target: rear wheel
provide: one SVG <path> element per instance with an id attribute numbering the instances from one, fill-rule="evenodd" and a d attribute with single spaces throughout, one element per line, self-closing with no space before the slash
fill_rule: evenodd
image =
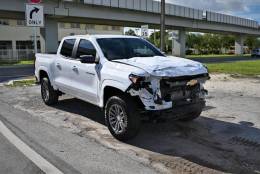
<path id="1" fill-rule="evenodd" d="M 127 98 L 124 96 L 113 96 L 108 99 L 108 100 L 105 107 L 105 117 L 108 128 L 112 135 L 119 140 L 123 140 L 122 141 L 130 139 L 134 137 L 138 133 L 140 126 L 140 118 L 139 114 L 137 110 L 137 107 L 131 98 Z"/>
<path id="2" fill-rule="evenodd" d="M 43 100 L 46 105 L 53 105 L 57 103 L 58 101 L 59 94 L 58 91 L 54 90 L 54 89 L 51 85 L 49 79 L 46 77 L 45 77 L 41 79 L 41 95 Z"/>

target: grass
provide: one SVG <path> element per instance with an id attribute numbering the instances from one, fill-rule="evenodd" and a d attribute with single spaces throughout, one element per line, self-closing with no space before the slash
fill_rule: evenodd
<path id="1" fill-rule="evenodd" d="M 239 74 L 249 76 L 253 76 L 260 75 L 260 60 L 255 60 L 257 61 L 243 61 L 228 63 L 217 63 L 211 64 L 213 63 L 207 64 L 206 64 L 209 70 L 209 72 L 222 73 L 235 74 Z"/>
<path id="2" fill-rule="evenodd" d="M 14 62 L 6 62 L 8 61 L 2 62 L 0 60 L 0 66 L 11 66 L 15 65 L 13 66 L 20 65 L 33 65 L 34 64 L 34 60 L 22 60 L 24 61 Z"/>
<path id="3" fill-rule="evenodd" d="M 188 55 L 185 57 L 190 58 L 230 58 L 245 57 L 249 57 L 252 55 L 248 54 L 245 54 L 240 56 L 231 54 L 232 55 L 228 54 L 212 54 L 208 55 Z"/>
<path id="4" fill-rule="evenodd" d="M 20 87 L 29 86 L 33 86 L 36 82 L 37 81 L 33 78 L 31 79 L 17 80 L 15 80 L 11 83 L 10 84 L 6 84 L 5 86 L 12 87 Z"/>

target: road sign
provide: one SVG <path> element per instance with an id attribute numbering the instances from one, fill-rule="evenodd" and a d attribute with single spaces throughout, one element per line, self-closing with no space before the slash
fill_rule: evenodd
<path id="1" fill-rule="evenodd" d="M 148 38 L 149 34 L 149 26 L 147 25 L 142 25 L 141 28 L 141 36 L 145 38 Z"/>
<path id="2" fill-rule="evenodd" d="M 177 35 L 179 34 L 174 31 L 170 32 L 169 34 L 172 40 L 173 39 L 178 40 L 179 36 Z"/>
<path id="3" fill-rule="evenodd" d="M 34 27 L 44 27 L 44 21 L 43 6 L 35 4 L 26 4 L 26 19 L 27 23 L 26 21 L 27 26 Z"/>
<path id="4" fill-rule="evenodd" d="M 29 0 L 29 3 L 41 3 L 41 0 Z"/>

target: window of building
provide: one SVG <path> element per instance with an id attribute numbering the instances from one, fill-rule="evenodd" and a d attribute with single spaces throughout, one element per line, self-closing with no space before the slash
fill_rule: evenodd
<path id="1" fill-rule="evenodd" d="M 17 26 L 25 26 L 25 20 L 17 20 Z"/>
<path id="2" fill-rule="evenodd" d="M 59 28 L 65 28 L 65 23 L 59 23 Z"/>
<path id="3" fill-rule="evenodd" d="M 120 30 L 120 26 L 112 26 L 112 30 L 115 30 L 119 31 Z"/>
<path id="4" fill-rule="evenodd" d="M 80 23 L 71 23 L 71 28 L 80 28 Z"/>
<path id="5" fill-rule="evenodd" d="M 80 40 L 80 41 L 77 51 L 76 57 L 79 58 L 81 57 L 79 56 L 86 55 L 93 55 L 95 58 L 96 53 L 96 49 L 95 48 L 91 42 L 87 40 L 83 40 L 84 39 Z"/>
<path id="6" fill-rule="evenodd" d="M 9 25 L 9 20 L 7 19 L 0 19 L 0 25 Z"/>
<path id="7" fill-rule="evenodd" d="M 103 25 L 102 28 L 104 30 L 109 30 L 109 27 L 105 25 Z"/>
<path id="8" fill-rule="evenodd" d="M 30 40 L 26 41 L 16 41 L 16 49 L 19 50 L 30 50 L 34 49 L 34 42 Z M 39 39 L 37 42 L 37 49 L 40 49 L 41 45 Z"/>
<path id="9" fill-rule="evenodd" d="M 75 39 L 65 39 L 67 40 L 63 40 L 65 41 L 63 42 L 60 54 L 66 57 L 72 57 L 72 53 L 75 42 Z"/>
<path id="10" fill-rule="evenodd" d="M 0 41 L 0 49 L 12 49 L 12 41 Z"/>
<path id="11" fill-rule="evenodd" d="M 95 29 L 95 25 L 91 24 L 87 24 L 86 27 L 86 29 Z"/>
<path id="12" fill-rule="evenodd" d="M 8 56 L 8 52 L 9 54 L 12 49 L 12 41 L 0 41 L 0 58 L 2 58 Z"/>

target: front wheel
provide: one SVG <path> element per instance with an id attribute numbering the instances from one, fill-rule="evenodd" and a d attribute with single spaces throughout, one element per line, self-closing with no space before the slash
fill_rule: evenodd
<path id="1" fill-rule="evenodd" d="M 46 105 L 53 105 L 57 103 L 58 101 L 58 96 L 59 98 L 58 91 L 54 90 L 50 83 L 49 79 L 46 77 L 45 77 L 41 79 L 41 95 L 43 100 Z"/>
<path id="2" fill-rule="evenodd" d="M 133 138 L 138 133 L 140 126 L 140 117 L 137 108 L 131 98 L 127 98 L 123 96 L 113 96 L 108 99 L 108 100 L 105 107 L 105 117 L 108 128 L 112 135 L 119 140 L 125 141 L 126 140 Z"/>

